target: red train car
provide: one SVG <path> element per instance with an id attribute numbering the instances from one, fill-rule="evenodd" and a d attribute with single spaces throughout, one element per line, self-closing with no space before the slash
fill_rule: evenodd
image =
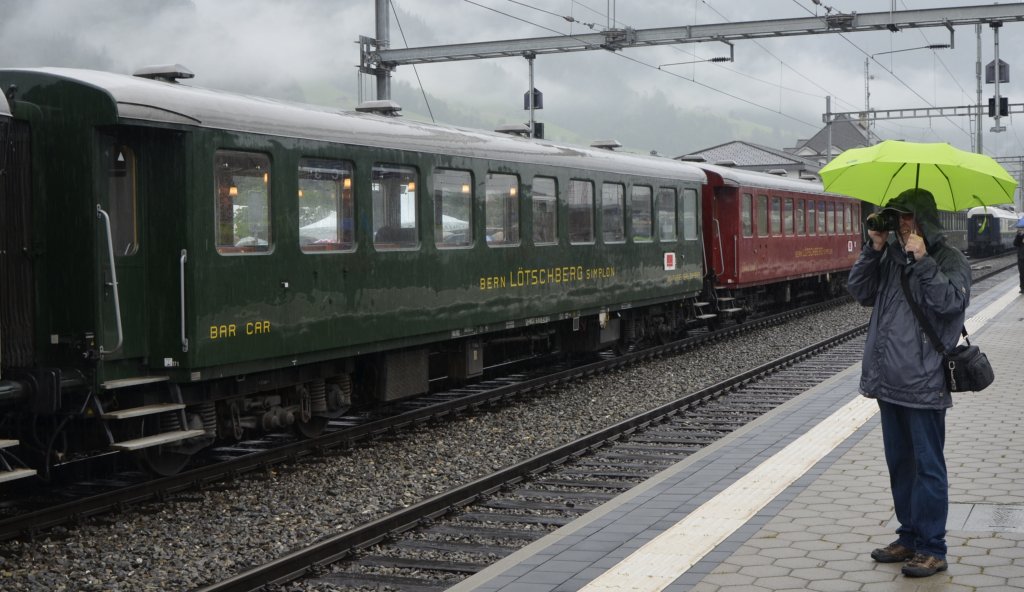
<path id="1" fill-rule="evenodd" d="M 802 293 L 811 291 L 836 296 L 844 290 L 848 271 L 858 256 L 862 242 L 861 201 L 824 192 L 820 183 L 727 167 L 699 164 L 708 177 L 702 195 L 703 230 L 707 278 L 720 312 L 738 314 L 771 302 L 788 302 Z M 722 304 L 737 299 L 734 304 Z"/>

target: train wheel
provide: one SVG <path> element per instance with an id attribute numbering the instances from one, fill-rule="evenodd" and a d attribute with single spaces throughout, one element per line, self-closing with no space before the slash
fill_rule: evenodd
<path id="1" fill-rule="evenodd" d="M 143 462 L 147 470 L 161 476 L 172 476 L 178 474 L 186 465 L 193 455 L 164 449 L 167 447 L 159 446 L 145 449 L 143 453 Z"/>
<path id="2" fill-rule="evenodd" d="M 328 423 L 328 418 L 324 417 L 315 416 L 306 421 L 299 420 L 295 422 L 296 431 L 301 435 L 306 438 L 312 439 L 322 434 Z"/>
<path id="3" fill-rule="evenodd" d="M 148 470 L 160 476 L 171 476 L 180 472 L 187 464 L 192 456 L 192 451 L 173 444 L 145 448 L 140 451 L 142 465 Z M 147 416 L 142 423 L 142 437 L 151 436 L 168 431 L 166 418 L 161 423 L 161 417 L 170 414 L 160 414 L 160 416 Z"/>

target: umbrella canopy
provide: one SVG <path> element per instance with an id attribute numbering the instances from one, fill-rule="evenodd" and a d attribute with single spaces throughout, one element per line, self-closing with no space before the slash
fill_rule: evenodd
<path id="1" fill-rule="evenodd" d="M 873 146 L 846 150 L 819 171 L 826 191 L 847 195 L 881 206 L 907 189 L 920 188 L 928 190 L 934 196 L 938 210 L 957 211 L 976 206 L 1012 203 L 1017 182 L 995 161 L 988 156 L 962 151 L 944 143 L 918 143 L 888 140 Z"/>

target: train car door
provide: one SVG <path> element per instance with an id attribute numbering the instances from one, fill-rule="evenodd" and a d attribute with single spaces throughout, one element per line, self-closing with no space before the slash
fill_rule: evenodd
<path id="1" fill-rule="evenodd" d="M 97 231 L 96 252 L 99 274 L 99 333 L 96 345 L 105 359 L 139 358 L 145 355 L 146 333 L 146 308 L 143 219 L 144 209 L 139 197 L 139 152 L 137 144 L 111 134 L 101 133 L 99 137 L 97 185 L 95 211 Z"/>
<path id="2" fill-rule="evenodd" d="M 709 266 L 714 272 L 718 282 L 723 282 L 726 278 L 735 279 L 734 267 L 737 235 L 735 224 L 736 213 L 739 209 L 737 201 L 737 188 L 728 186 L 714 187 L 714 199 L 710 201 L 712 208 L 711 216 L 713 228 Z"/>

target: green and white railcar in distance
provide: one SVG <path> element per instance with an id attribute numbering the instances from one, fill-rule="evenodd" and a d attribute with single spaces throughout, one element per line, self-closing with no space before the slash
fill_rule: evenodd
<path id="1" fill-rule="evenodd" d="M 701 292 L 703 276 L 699 210 L 703 171 L 685 163 L 362 113 L 352 113 L 209 90 L 179 83 L 182 72 L 151 70 L 142 78 L 80 69 L 0 69 L 12 116 L 2 223 L 0 402 L 6 411 L 2 438 L 19 442 L 25 457 L 43 469 L 67 451 L 138 450 L 159 472 L 174 472 L 192 453 L 216 440 L 240 439 L 246 431 L 295 427 L 311 435 L 353 405 L 370 405 L 426 392 L 431 377 L 470 381 L 489 363 L 516 352 L 587 351 L 679 335 L 688 321 L 685 301 Z M 60 452 L 37 442 L 68 442 Z"/>

